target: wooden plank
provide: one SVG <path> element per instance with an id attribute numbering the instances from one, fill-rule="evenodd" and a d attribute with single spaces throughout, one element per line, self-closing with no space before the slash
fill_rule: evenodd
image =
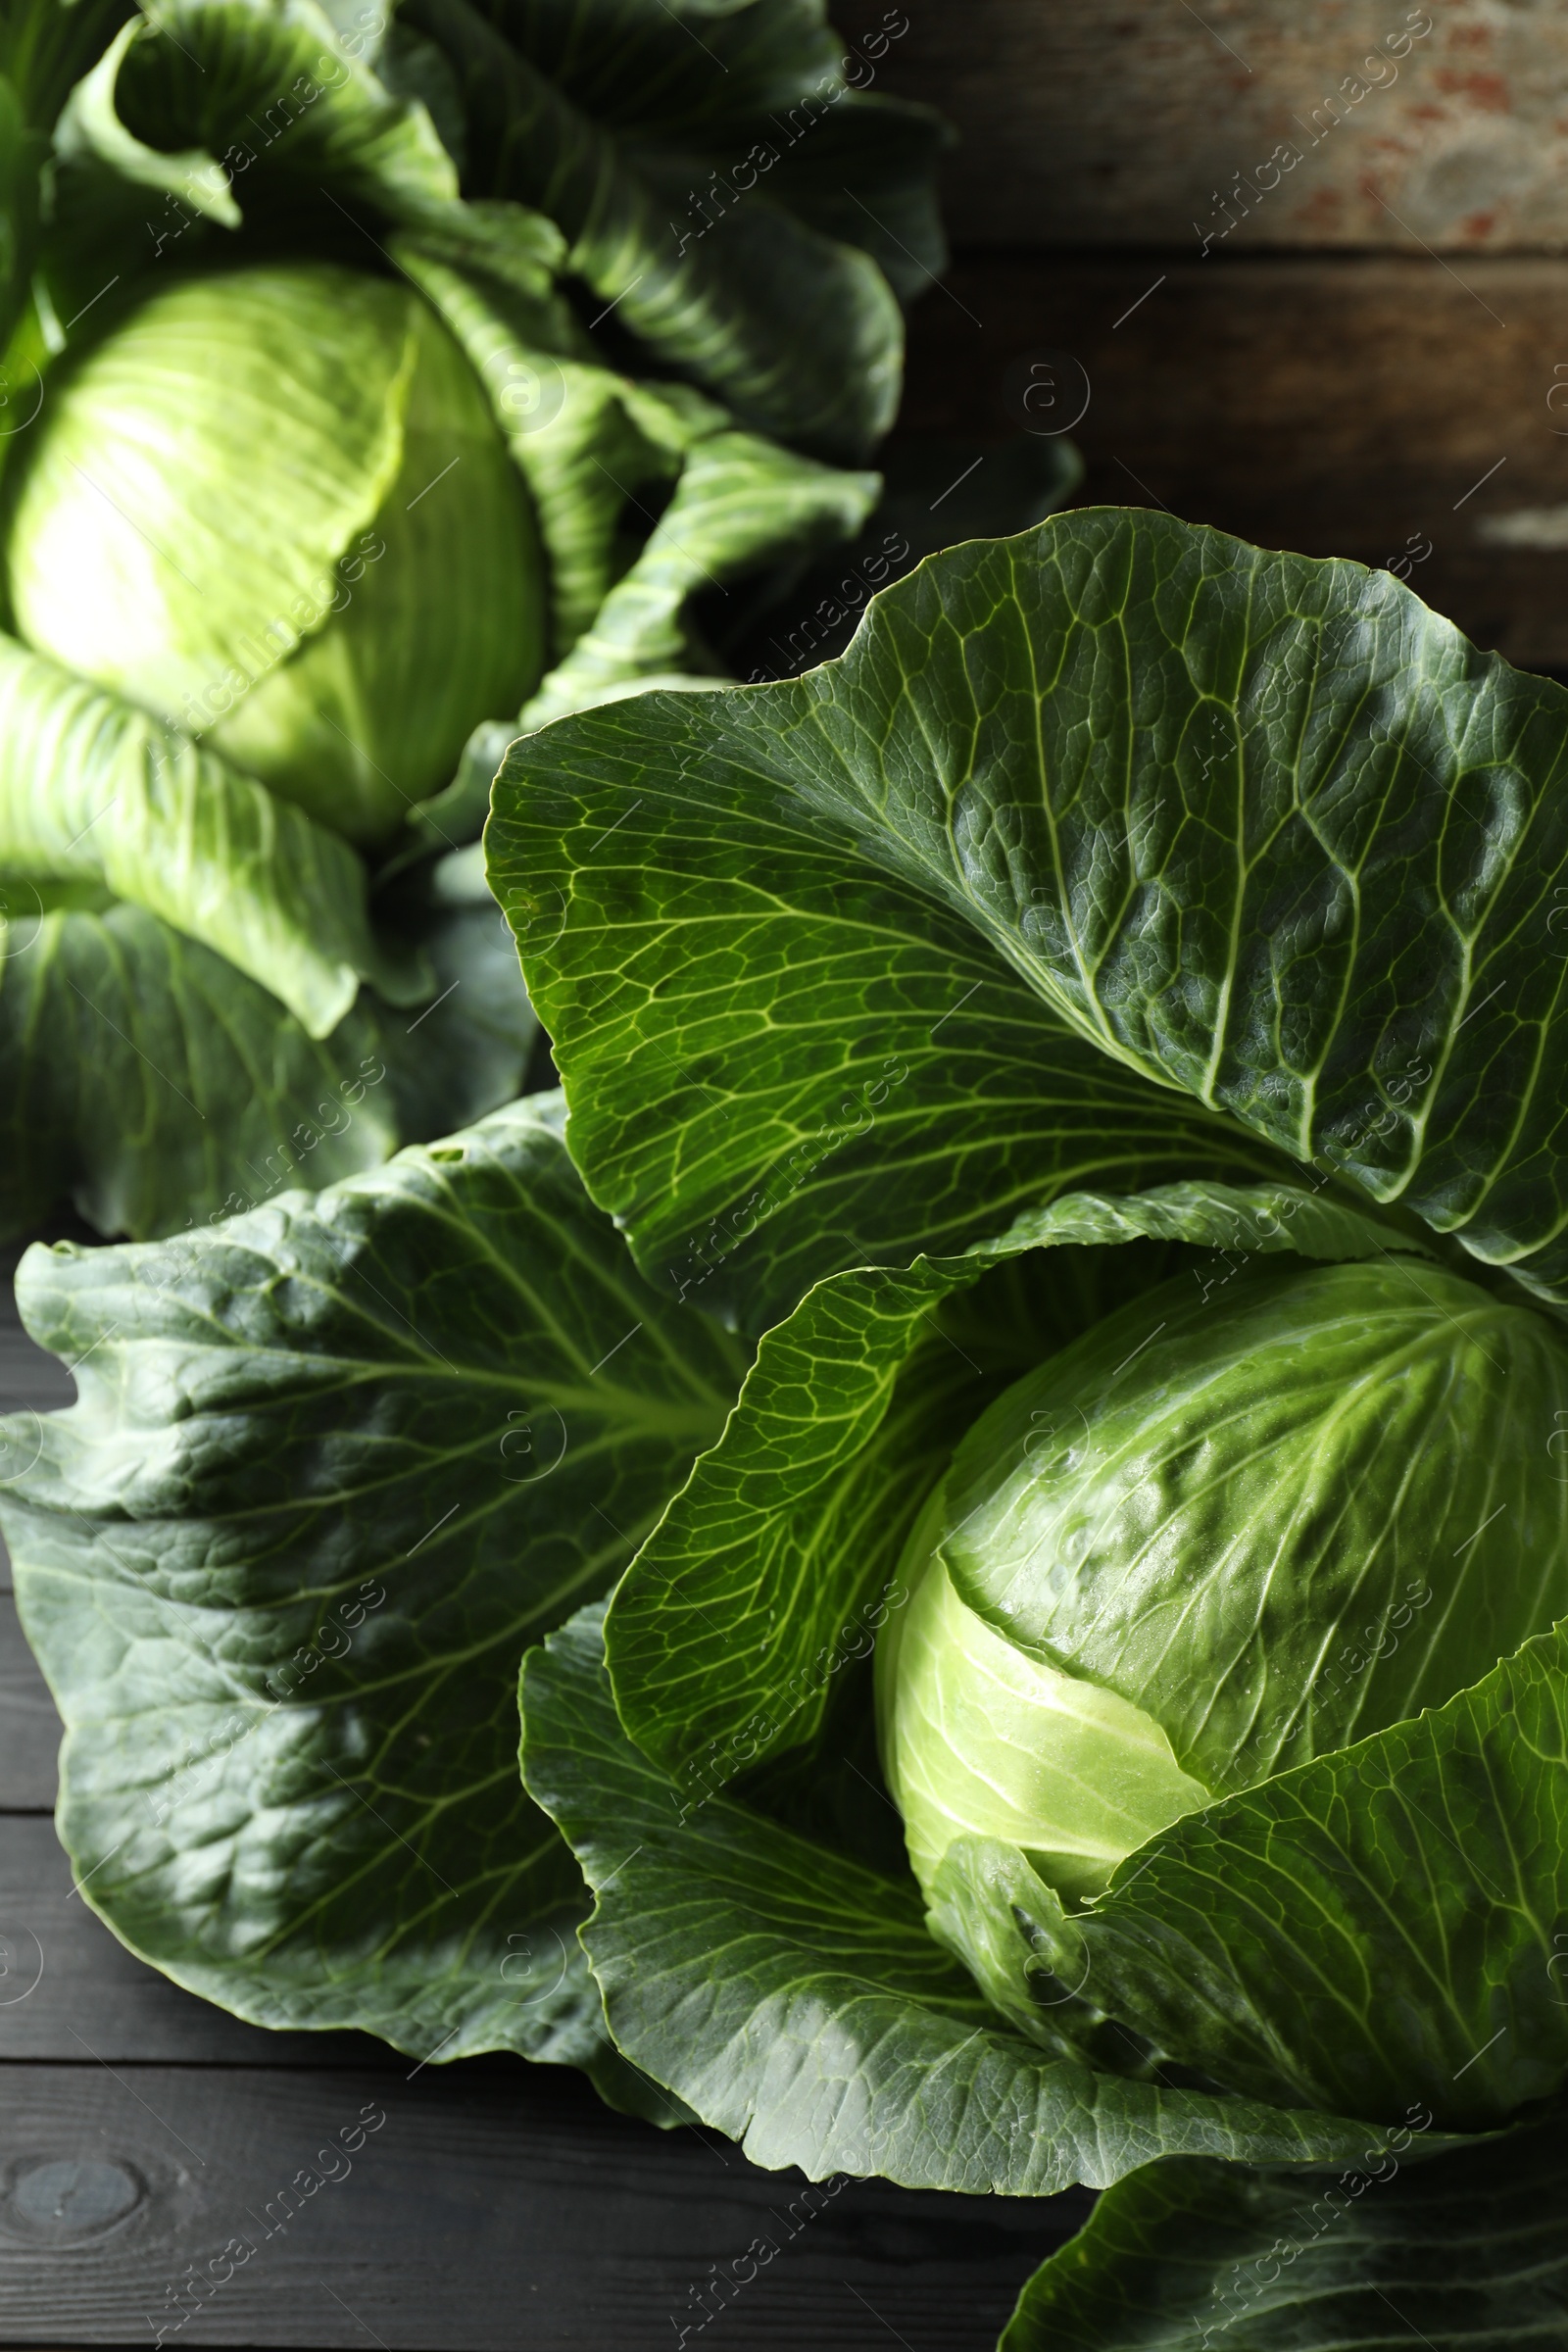
<path id="1" fill-rule="evenodd" d="M 0 1812 L 51 1810 L 55 1801 L 60 1723 L 53 1702 L 18 1621 L 12 1589 L 10 1560 L 0 1539 Z M 29 1422 L 35 1433 L 37 1416 L 74 1401 L 75 1384 L 59 1360 L 34 1345 L 22 1328 L 13 1287 L 16 1266 L 26 1243 L 0 1246 L 0 1413 L 16 1419 L 9 1445 L 0 1445 L 0 1478 L 12 1474 L 29 1444 Z"/>
<path id="2" fill-rule="evenodd" d="M 862 87 L 933 103 L 956 123 L 961 140 L 944 169 L 944 199 L 952 234 L 960 245 L 1138 245 L 1197 253 L 1255 248 L 1372 248 L 1396 252 L 1561 249 L 1568 231 L 1568 11 L 1475 0 L 1205 0 L 1201 10 L 1166 0 L 973 0 L 962 10 L 858 0 L 833 13 L 859 57 L 851 74 Z M 881 46 L 875 27 L 908 27 Z"/>
<path id="3" fill-rule="evenodd" d="M 29 1409 L 50 1410 L 74 1399 L 74 1384 L 59 1360 L 34 1345 L 22 1328 L 13 1287 L 16 1266 L 24 1245 L 13 1245 L 0 1250 L 0 1414 Z"/>
<path id="4" fill-rule="evenodd" d="M 1089 466 L 1082 501 L 1159 506 L 1261 543 L 1380 564 L 1408 558 L 1410 585 L 1475 639 L 1527 666 L 1568 666 L 1568 260 L 1467 259 L 1461 283 L 1442 263 L 1378 257 L 1284 257 L 1209 262 L 990 254 L 967 256 L 913 312 L 905 430 L 981 437 L 1067 422 Z"/>
<path id="5" fill-rule="evenodd" d="M 720 2342 L 731 2352 L 847 2352 L 897 2337 L 912 2352 L 989 2352 L 1022 2278 L 1088 2210 L 1083 2192 L 1049 2202 L 910 2194 L 870 2181 L 804 2192 L 798 2177 L 760 2173 L 731 2147 L 688 2132 L 667 2135 L 609 2113 L 581 2079 L 563 2070 L 487 2061 L 402 2077 L 180 2069 L 11 2068 L 0 2130 L 0 2342 L 148 2343 L 188 2310 L 181 2343 L 513 2352 L 669 2343 L 721 2303 Z M 735 2288 L 728 2301 L 713 2286 L 715 2272 Z"/>
<path id="6" fill-rule="evenodd" d="M 0 1816 L 0 2061 L 160 2062 L 226 2066 L 408 2068 L 412 2063 L 369 2036 L 348 2034 L 279 2033 L 244 2023 L 175 1984 L 124 1947 L 84 1902 L 48 1816 Z"/>
<path id="7" fill-rule="evenodd" d="M 0 1590 L 0 1813 L 51 1811 L 55 1802 L 60 1723 L 51 1695 L 19 1623 L 13 1594 Z"/>

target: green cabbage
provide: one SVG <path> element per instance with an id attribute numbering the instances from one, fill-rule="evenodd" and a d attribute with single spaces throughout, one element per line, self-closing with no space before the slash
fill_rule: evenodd
<path id="1" fill-rule="evenodd" d="M 1015 1843 L 1065 1898 L 1100 1894 L 1118 1864 L 1179 1818 L 1445 1703 L 1568 1611 L 1568 1491 L 1542 1440 L 1568 1401 L 1568 1356 L 1542 1317 L 1445 1271 L 1385 1261 L 1254 1276 L 1211 1300 L 1188 1280 L 1161 1285 L 1019 1380 L 974 1422 L 906 1552 L 901 1578 L 912 1596 L 880 1655 L 879 1709 L 888 1775 L 905 1816 L 910 1860 L 929 1894 L 951 1841 L 967 1834 Z"/>
<path id="2" fill-rule="evenodd" d="M 528 498 L 470 365 L 423 299 L 404 285 L 330 264 L 289 263 L 183 277 L 140 299 L 82 357 L 52 375 L 46 412 L 18 467 L 3 531 L 6 577 L 15 623 L 34 648 L 181 727 L 354 841 L 386 840 L 413 804 L 447 785 L 475 724 L 518 710 L 545 666 L 545 571 Z"/>

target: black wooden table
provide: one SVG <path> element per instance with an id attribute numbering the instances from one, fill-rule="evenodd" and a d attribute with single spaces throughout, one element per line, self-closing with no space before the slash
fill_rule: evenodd
<path id="1" fill-rule="evenodd" d="M 640 2352 L 699 2343 L 717 2352 L 850 2352 L 901 2343 L 910 2352 L 990 2352 L 1022 2279 L 1088 2211 L 1084 2193 L 1047 2202 L 916 2194 L 869 2180 L 802 2206 L 800 2176 L 761 2172 L 714 2133 L 661 2131 L 612 2114 L 574 2072 L 501 2057 L 422 2066 L 352 2034 L 271 2034 L 245 2025 L 175 1987 L 122 1947 L 75 1891 L 51 1822 L 59 1719 L 22 1635 L 0 1555 L 0 2344 L 56 2347 L 167 2343 L 472 2352 Z M 65 1370 L 31 1346 L 15 1319 L 9 1251 L 0 1262 L 0 1409 L 58 1407 L 73 1395 Z M 367 2136 L 349 2171 L 280 2227 L 266 2212 L 323 2143 L 360 2122 Z M 761 2236 L 779 2253 L 714 2316 L 713 2280 Z M 209 2268 L 230 2239 L 255 2247 L 220 2285 Z"/>

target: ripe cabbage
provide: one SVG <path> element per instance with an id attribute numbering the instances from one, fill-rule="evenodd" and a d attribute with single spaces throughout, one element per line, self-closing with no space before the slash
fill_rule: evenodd
<path id="1" fill-rule="evenodd" d="M 1120 1863 L 1181 1817 L 1442 1705 L 1568 1611 L 1568 1489 L 1539 1438 L 1568 1397 L 1568 1353 L 1541 1315 L 1443 1270 L 1373 1261 L 1259 1275 L 1211 1301 L 1178 1279 L 1122 1308 L 1010 1387 L 970 1428 L 906 1553 L 899 1578 L 911 1596 L 879 1645 L 879 1707 L 887 1771 L 904 1814 L 911 1863 L 928 1894 L 955 1837 L 1005 1838 L 1063 1897 L 1092 1901 Z"/>
<path id="2" fill-rule="evenodd" d="M 300 261 L 193 275 L 146 292 L 78 362 L 61 370 L 17 468 L 3 538 L 8 596 L 20 632 L 34 648 L 198 737 L 342 834 L 362 843 L 388 839 L 416 802 L 446 786 L 474 725 L 518 709 L 545 665 L 545 573 L 529 500 L 471 367 L 426 302 L 405 285 L 333 264 Z"/>
<path id="3" fill-rule="evenodd" d="M 320 1188 L 481 1114 L 524 1085 L 539 1033 L 478 850 L 497 762 L 513 736 L 654 677 L 701 689 L 743 658 L 773 601 L 804 602 L 803 570 L 864 524 L 881 485 L 860 466 L 893 417 L 904 351 L 900 298 L 943 268 L 931 174 L 943 128 L 932 111 L 858 89 L 815 0 L 740 0 L 695 41 L 676 12 L 574 0 L 566 22 L 450 6 L 322 10 L 316 0 L 17 0 L 0 23 L 0 1232 L 28 1232 L 65 1199 L 101 1230 L 148 1237 L 297 1185 Z M 670 235 L 669 184 L 727 160 L 745 155 L 773 112 L 776 153 L 830 159 L 832 179 L 781 169 L 716 221 Z"/>

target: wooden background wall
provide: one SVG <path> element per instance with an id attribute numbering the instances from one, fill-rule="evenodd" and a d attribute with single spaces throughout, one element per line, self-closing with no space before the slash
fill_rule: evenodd
<path id="1" fill-rule="evenodd" d="M 1478 640 L 1530 666 L 1568 667 L 1568 4 L 1563 0 L 859 0 L 835 14 L 850 36 L 907 24 L 886 46 L 873 87 L 939 105 L 960 134 L 944 172 L 955 263 L 913 312 L 906 428 L 985 436 L 1069 421 L 1088 466 L 1085 499 L 1164 506 L 1263 543 L 1399 565 L 1419 592 Z"/>

